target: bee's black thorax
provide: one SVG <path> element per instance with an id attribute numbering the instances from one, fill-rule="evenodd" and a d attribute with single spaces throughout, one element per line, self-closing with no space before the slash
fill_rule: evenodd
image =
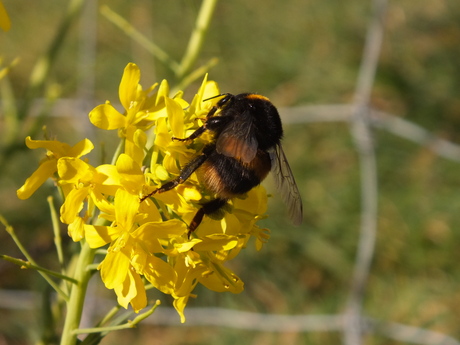
<path id="1" fill-rule="evenodd" d="M 218 117 L 223 119 L 217 120 L 222 123 L 216 128 L 216 136 L 218 136 L 222 130 L 229 126 L 234 122 L 244 123 L 248 126 L 252 126 L 253 130 L 251 134 L 257 139 L 259 150 L 267 150 L 279 144 L 283 135 L 282 123 L 278 112 L 275 106 L 265 97 L 260 95 L 249 93 L 245 93 L 234 96 L 230 95 L 223 99 L 226 102 L 221 105 L 222 108 Z"/>

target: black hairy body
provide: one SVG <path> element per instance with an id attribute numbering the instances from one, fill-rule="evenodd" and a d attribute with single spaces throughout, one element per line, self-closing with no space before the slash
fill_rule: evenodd
<path id="1" fill-rule="evenodd" d="M 225 94 L 216 97 L 223 96 L 207 115 L 205 124 L 199 128 L 187 138 L 172 138 L 175 140 L 187 142 L 195 139 L 206 131 L 210 131 L 213 135 L 213 140 L 203 148 L 200 154 L 183 167 L 178 177 L 162 186 L 143 198 L 142 200 L 156 193 L 166 192 L 187 180 L 192 173 L 196 171 L 201 178 L 205 187 L 215 195 L 215 199 L 203 204 L 189 226 L 189 234 L 197 228 L 205 215 L 210 215 L 223 207 L 229 199 L 246 193 L 263 181 L 271 170 L 278 188 L 284 201 L 288 205 L 290 216 L 294 224 L 300 224 L 302 220 L 302 204 L 299 192 L 291 170 L 281 146 L 281 141 L 283 134 L 282 124 L 277 110 L 266 97 L 251 93 L 244 93 L 239 95 Z"/>

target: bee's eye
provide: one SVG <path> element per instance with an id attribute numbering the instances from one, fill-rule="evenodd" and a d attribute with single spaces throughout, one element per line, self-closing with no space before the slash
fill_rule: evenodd
<path id="1" fill-rule="evenodd" d="M 231 94 L 221 94 L 226 96 L 217 102 L 219 103 L 217 103 L 219 107 L 222 107 L 223 106 L 231 100 L 234 96 Z"/>

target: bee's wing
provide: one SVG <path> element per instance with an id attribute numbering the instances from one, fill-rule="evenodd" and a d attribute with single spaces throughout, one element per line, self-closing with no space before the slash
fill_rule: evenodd
<path id="1" fill-rule="evenodd" d="M 275 149 L 269 154 L 271 155 L 272 171 L 275 181 L 276 186 L 281 195 L 282 200 L 286 203 L 289 211 L 289 216 L 294 225 L 299 225 L 302 223 L 303 215 L 303 206 L 299 190 L 296 183 L 292 172 L 284 152 L 280 144 L 275 146 Z"/>
<path id="2" fill-rule="evenodd" d="M 220 133 L 216 142 L 216 148 L 217 152 L 226 156 L 241 159 L 243 162 L 248 163 L 254 159 L 257 153 L 258 147 L 258 142 L 255 136 L 252 121 L 243 121 L 233 121 Z M 242 116 L 241 119 L 248 119 L 248 116 Z"/>

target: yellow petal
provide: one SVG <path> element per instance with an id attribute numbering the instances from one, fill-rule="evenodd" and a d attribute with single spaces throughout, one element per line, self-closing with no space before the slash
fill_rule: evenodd
<path id="1" fill-rule="evenodd" d="M 199 201 L 202 197 L 201 193 L 195 188 L 187 187 L 184 186 L 181 191 L 185 199 L 190 200 Z"/>
<path id="2" fill-rule="evenodd" d="M 171 155 L 167 154 L 164 158 L 163 163 L 163 165 L 167 171 L 168 171 L 172 174 L 179 174 L 180 170 L 178 166 L 176 158 Z"/>
<path id="3" fill-rule="evenodd" d="M 8 14 L 1 1 L 0 2 L 0 28 L 5 31 L 9 31 L 11 26 L 10 18 L 9 18 Z"/>
<path id="4" fill-rule="evenodd" d="M 144 267 L 143 274 L 147 280 L 159 290 L 166 294 L 172 294 L 176 283 L 177 276 L 175 271 L 171 265 L 151 254 L 147 259 L 146 266 Z"/>
<path id="5" fill-rule="evenodd" d="M 240 253 L 242 249 L 246 248 L 248 240 L 249 240 L 250 236 L 246 235 L 247 236 L 242 236 L 238 237 L 238 242 L 237 244 L 232 250 L 228 251 L 221 251 L 218 253 L 216 253 L 216 259 L 223 262 L 224 261 L 228 261 L 233 259 Z M 257 248 L 257 243 L 256 246 Z"/>
<path id="6" fill-rule="evenodd" d="M 197 243 L 201 243 L 203 241 L 200 239 L 191 239 L 190 241 L 182 243 L 179 243 L 175 244 L 175 247 L 179 253 L 183 253 L 187 252 L 193 248 Z"/>
<path id="7" fill-rule="evenodd" d="M 206 74 L 199 89 L 196 94 L 191 103 L 190 108 L 190 113 L 199 115 L 197 116 L 202 116 L 209 111 L 214 104 L 218 101 L 218 98 L 212 98 L 220 95 L 220 91 L 216 82 L 207 80 L 208 75 Z"/>
<path id="8" fill-rule="evenodd" d="M 159 200 L 167 205 L 175 212 L 181 215 L 183 220 L 187 222 L 190 220 L 189 217 L 193 217 L 197 211 L 196 207 L 189 203 L 187 201 L 178 191 L 177 188 L 166 193 L 156 194 L 155 199 Z"/>
<path id="9" fill-rule="evenodd" d="M 265 188 L 261 185 L 259 185 L 251 190 L 251 191 L 247 193 L 247 197 L 243 199 L 238 198 L 234 199 L 234 205 L 235 209 L 239 209 L 253 214 L 254 215 L 261 215 L 266 212 L 268 200 Z"/>
<path id="10" fill-rule="evenodd" d="M 142 172 L 140 165 L 132 158 L 126 154 L 121 154 L 118 158 L 116 164 L 117 170 L 120 176 L 120 182 L 124 188 L 128 190 L 134 194 L 138 194 L 141 190 L 145 180 L 144 174 Z"/>
<path id="11" fill-rule="evenodd" d="M 208 98 L 214 97 L 220 94 L 221 94 L 218 84 L 214 81 L 211 80 L 206 82 L 203 94 L 203 100 L 210 99 Z M 203 106 L 207 105 L 206 104 L 206 102 L 204 102 Z M 208 102 L 211 100 L 207 101 Z"/>
<path id="12" fill-rule="evenodd" d="M 110 242 L 114 241 L 120 234 L 120 229 L 115 227 L 101 226 L 96 226 L 85 224 L 84 227 L 85 237 L 88 243 L 91 248 L 97 248 L 101 247 Z"/>
<path id="13" fill-rule="evenodd" d="M 176 288 L 174 294 L 174 298 L 178 297 L 189 296 L 197 283 L 197 278 L 203 275 L 205 271 L 208 271 L 208 268 L 202 264 L 198 264 L 194 267 L 185 262 L 185 260 L 178 260 L 174 268 L 177 273 L 177 279 Z"/>
<path id="14" fill-rule="evenodd" d="M 213 234 L 201 238 L 202 242 L 195 245 L 193 250 L 200 251 L 210 251 L 229 250 L 235 247 L 238 243 L 237 236 L 230 236 L 223 234 Z"/>
<path id="15" fill-rule="evenodd" d="M 115 213 L 115 209 L 113 204 L 109 202 L 105 196 L 101 194 L 98 188 L 96 188 L 90 193 L 92 200 L 100 211 L 104 214 L 110 215 L 114 215 Z M 117 189 L 116 188 L 114 194 L 109 194 L 114 196 Z"/>
<path id="16" fill-rule="evenodd" d="M 123 283 L 113 289 L 117 295 L 117 300 L 119 304 L 125 308 L 128 308 L 128 304 L 132 304 L 133 310 L 137 313 L 147 305 L 147 299 L 145 289 L 142 280 L 139 275 L 131 270 L 128 270 L 128 273 Z"/>
<path id="17" fill-rule="evenodd" d="M 91 123 L 95 126 L 102 129 L 108 130 L 112 130 L 125 127 L 126 123 L 126 117 L 121 114 L 109 103 L 103 104 L 96 107 L 89 113 L 89 118 Z"/>
<path id="18" fill-rule="evenodd" d="M 83 208 L 83 202 L 88 195 L 89 187 L 84 187 L 77 189 L 72 189 L 68 195 L 67 195 L 64 203 L 61 207 L 61 221 L 66 224 L 70 224 L 74 221 L 78 214 Z"/>
<path id="19" fill-rule="evenodd" d="M 116 167 L 119 174 L 134 175 L 142 174 L 141 173 L 141 169 L 139 165 L 134 161 L 132 157 L 126 154 L 121 154 L 118 158 L 116 163 Z"/>
<path id="20" fill-rule="evenodd" d="M 139 221 L 139 223 L 158 222 L 162 220 L 162 217 L 157 207 L 154 202 L 150 199 L 147 199 L 142 202 L 141 202 L 139 211 L 142 215 L 142 220 Z"/>
<path id="21" fill-rule="evenodd" d="M 245 230 L 242 225 L 240 220 L 234 215 L 236 214 L 226 213 L 224 218 L 220 221 L 224 233 L 228 235 L 235 235 L 244 234 L 250 231 L 250 227 L 249 227 Z M 255 219 L 253 215 L 251 215 L 251 219 Z"/>
<path id="22" fill-rule="evenodd" d="M 59 157 L 62 157 L 67 155 L 65 154 L 71 150 L 71 146 L 65 143 L 60 142 L 55 140 L 34 140 L 29 136 L 27 136 L 25 142 L 26 142 L 26 146 L 31 149 L 44 148 L 54 153 Z"/>
<path id="23" fill-rule="evenodd" d="M 161 245 L 160 240 L 167 240 L 179 237 L 183 235 L 187 232 L 187 228 L 186 224 L 178 220 L 169 220 L 164 222 L 152 222 L 146 223 L 142 225 L 132 233 L 132 237 L 141 242 L 149 253 L 153 254 L 160 253 L 164 253 L 165 249 Z"/>
<path id="24" fill-rule="evenodd" d="M 72 147 L 70 145 L 54 140 L 32 140 L 29 135 L 26 139 L 26 144 L 28 148 L 33 149 L 40 148 L 44 148 L 53 153 L 55 157 L 59 158 L 62 157 L 80 157 L 90 152 L 94 147 L 94 146 L 89 139 L 84 139 Z"/>
<path id="25" fill-rule="evenodd" d="M 124 70 L 124 71 L 119 87 L 119 96 L 121 103 L 126 110 L 129 110 L 131 107 L 131 102 L 136 100 L 137 97 L 138 87 L 140 79 L 140 70 L 136 64 L 132 63 L 128 63 Z"/>
<path id="26" fill-rule="evenodd" d="M 167 221 L 153 222 L 146 223 L 142 225 L 132 233 L 132 236 L 144 243 L 148 244 L 150 240 L 155 239 L 165 239 L 179 237 L 183 235 L 187 232 L 187 225 L 183 222 L 176 219 L 172 219 Z"/>
<path id="27" fill-rule="evenodd" d="M 95 182 L 105 185 L 110 186 L 120 186 L 120 177 L 116 168 L 116 166 L 109 164 L 105 164 L 97 167 L 96 168 L 97 173 Z"/>
<path id="28" fill-rule="evenodd" d="M 127 129 L 126 134 L 125 149 L 125 153 L 129 156 L 141 167 L 144 157 L 144 151 L 147 140 L 147 137 L 145 132 L 133 126 L 129 126 Z"/>
<path id="29" fill-rule="evenodd" d="M 155 130 L 155 145 L 159 147 L 160 149 L 164 149 L 170 145 L 172 141 L 171 139 L 171 135 L 168 128 L 167 123 L 165 118 L 159 118 L 156 125 Z"/>
<path id="30" fill-rule="evenodd" d="M 79 182 L 86 181 L 84 182 L 91 181 L 95 173 L 95 169 L 87 163 L 78 158 L 70 157 L 63 157 L 58 160 L 57 164 L 57 168 L 58 174 L 62 180 L 68 183 L 78 184 Z"/>
<path id="31" fill-rule="evenodd" d="M 185 323 L 186 319 L 184 313 L 185 308 L 189 298 L 189 295 L 185 296 L 176 298 L 173 303 L 174 308 L 175 308 L 178 313 L 180 317 L 181 323 Z"/>
<path id="32" fill-rule="evenodd" d="M 47 161 L 43 162 L 31 176 L 25 181 L 24 185 L 17 190 L 17 194 L 18 198 L 23 199 L 23 200 L 29 198 L 45 181 L 55 173 L 57 169 L 56 167 L 57 161 L 54 159 Z"/>
<path id="33" fill-rule="evenodd" d="M 213 269 L 212 273 L 204 275 L 203 277 L 199 278 L 199 282 L 209 289 L 213 291 L 220 292 L 226 292 L 239 293 L 244 290 L 244 284 L 240 278 L 229 269 L 219 264 L 214 264 L 211 266 Z"/>
<path id="34" fill-rule="evenodd" d="M 191 114 L 195 114 L 198 113 L 202 106 L 203 100 L 203 96 L 205 88 L 205 86 L 207 82 L 208 74 L 206 73 L 204 77 L 200 87 L 197 92 L 190 105 L 190 109 L 189 109 Z"/>
<path id="35" fill-rule="evenodd" d="M 184 135 L 184 113 L 183 109 L 179 103 L 173 99 L 166 97 L 165 100 L 167 109 L 168 117 L 173 136 L 175 137 L 182 138 Z"/>
<path id="36" fill-rule="evenodd" d="M 127 231 L 131 230 L 133 223 L 134 217 L 139 209 L 140 203 L 139 197 L 130 193 L 123 189 L 118 189 L 116 193 L 114 202 L 115 206 L 116 218 L 118 226 L 123 228 Z"/>
<path id="37" fill-rule="evenodd" d="M 158 89 L 155 105 L 157 106 L 162 105 L 160 104 L 164 102 L 164 98 L 169 96 L 169 93 L 170 89 L 167 80 L 162 80 L 161 84 L 160 82 L 159 91 Z"/>
<path id="38" fill-rule="evenodd" d="M 152 167 L 152 174 L 154 175 L 155 179 L 157 179 L 161 181 L 163 181 L 170 178 L 168 171 L 164 168 L 164 166 L 160 164 L 154 164 Z"/>
<path id="39" fill-rule="evenodd" d="M 115 166 L 110 164 L 105 164 L 95 168 L 96 172 L 92 181 L 95 186 L 94 190 L 104 194 L 114 196 L 117 190 L 121 185 L 120 176 Z"/>
<path id="40" fill-rule="evenodd" d="M 123 283 L 127 276 L 130 265 L 130 259 L 122 250 L 114 251 L 109 251 L 105 258 L 99 266 L 101 273 L 101 277 L 107 289 L 112 289 L 118 286 Z"/>
<path id="41" fill-rule="evenodd" d="M 65 154 L 65 156 L 76 157 L 78 158 L 82 156 L 87 154 L 93 150 L 94 146 L 90 140 L 85 138 L 72 147 L 70 151 L 69 152 Z"/>
<path id="42" fill-rule="evenodd" d="M 84 222 L 82 218 L 80 217 L 76 217 L 74 221 L 70 224 L 68 226 L 68 234 L 72 239 L 73 241 L 77 242 L 84 238 L 85 234 L 84 227 Z"/>

